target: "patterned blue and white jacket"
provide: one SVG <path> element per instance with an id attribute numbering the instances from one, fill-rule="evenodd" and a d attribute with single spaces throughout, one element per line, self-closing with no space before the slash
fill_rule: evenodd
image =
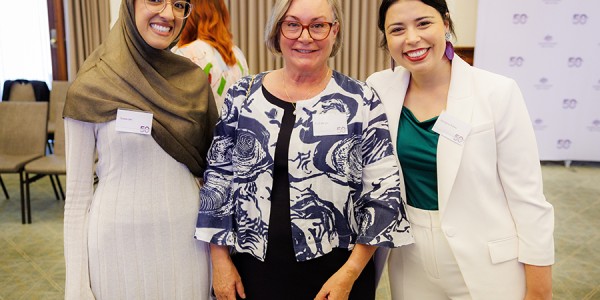
<path id="1" fill-rule="evenodd" d="M 382 104 L 376 94 L 365 84 L 334 71 L 332 78 L 323 92 L 314 98 L 296 103 L 296 120 L 290 137 L 289 154 L 290 209 L 293 243 L 297 261 L 305 261 L 328 254 L 334 247 L 352 249 L 356 243 L 389 247 L 396 247 L 413 242 L 400 193 L 398 169 L 393 152 L 387 121 Z M 267 101 L 262 91 L 262 80 L 267 73 L 259 73 L 252 82 L 251 77 L 244 77 L 229 89 L 220 119 L 216 126 L 214 139 L 207 157 L 208 167 L 204 175 L 205 183 L 200 192 L 201 202 L 195 235 L 196 239 L 220 245 L 234 246 L 237 252 L 249 253 L 263 262 L 266 255 L 269 225 L 270 204 L 276 143 L 284 110 Z M 341 114 L 343 118 L 341 134 L 333 135 L 326 129 L 316 127 Z"/>

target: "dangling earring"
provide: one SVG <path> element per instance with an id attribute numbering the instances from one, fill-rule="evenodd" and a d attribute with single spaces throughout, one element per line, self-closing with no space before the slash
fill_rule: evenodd
<path id="1" fill-rule="evenodd" d="M 454 49 L 453 45 L 450 41 L 452 37 L 451 33 L 450 32 L 446 32 L 445 37 L 446 41 L 445 56 L 449 59 L 451 62 L 454 56 Z"/>

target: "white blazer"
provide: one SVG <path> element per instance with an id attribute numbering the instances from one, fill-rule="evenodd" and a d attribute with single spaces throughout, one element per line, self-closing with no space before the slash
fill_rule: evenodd
<path id="1" fill-rule="evenodd" d="M 456 56 L 452 62 L 451 80 L 447 102 L 446 113 L 471 125 L 471 131 L 461 146 L 440 135 L 437 150 L 437 161 L 438 199 L 441 227 L 455 256 L 466 283 L 474 299 L 485 299 L 486 287 L 502 285 L 505 276 L 521 276 L 525 285 L 523 263 L 542 266 L 552 265 L 554 261 L 554 214 L 552 205 L 547 202 L 543 194 L 542 178 L 536 140 L 522 94 L 514 80 L 473 67 Z M 372 74 L 366 82 L 377 92 L 384 105 L 389 122 L 395 152 L 397 158 L 397 137 L 399 120 L 411 74 L 403 67 L 397 67 L 394 71 L 390 69 Z M 406 199 L 403 179 L 401 184 L 402 196 Z M 403 251 L 400 247 L 391 251 Z"/>

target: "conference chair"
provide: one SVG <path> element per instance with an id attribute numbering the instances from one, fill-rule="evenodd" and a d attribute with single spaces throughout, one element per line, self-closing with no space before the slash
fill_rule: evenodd
<path id="1" fill-rule="evenodd" d="M 57 122 L 58 126 L 63 126 L 62 117 L 62 109 L 66 100 L 67 91 L 71 83 L 67 81 L 56 80 L 52 82 L 52 88 L 50 92 L 49 103 L 49 114 L 47 128 L 48 142 L 49 152 L 53 153 L 55 129 L 55 119 L 60 119 L 60 122 Z"/>
<path id="2" fill-rule="evenodd" d="M 37 80 L 18 79 L 16 80 L 6 80 L 3 86 L 2 101 L 41 101 L 48 102 L 49 98 L 49 90 L 46 82 Z"/>
<path id="3" fill-rule="evenodd" d="M 0 102 L 0 175 L 6 173 L 15 173 L 19 174 L 21 204 L 22 224 L 26 223 L 24 188 L 25 181 L 24 176 L 24 168 L 25 164 L 37 158 L 44 156 L 46 142 L 48 106 L 48 102 L 12 102 Z"/>
<path id="4" fill-rule="evenodd" d="M 65 199 L 64 191 L 58 175 L 66 175 L 65 142 L 64 120 L 58 114 L 62 112 L 63 106 L 55 106 L 55 112 L 57 117 L 55 121 L 54 152 L 42 157 L 27 163 L 24 168 L 25 173 L 26 197 L 26 211 L 28 223 L 32 223 L 30 199 L 30 184 L 46 176 L 50 177 L 49 178 L 57 200 Z M 35 175 L 31 177 L 30 175 Z"/>

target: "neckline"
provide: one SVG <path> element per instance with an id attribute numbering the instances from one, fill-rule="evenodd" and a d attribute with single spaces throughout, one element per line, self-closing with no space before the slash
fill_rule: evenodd
<path id="1" fill-rule="evenodd" d="M 403 112 L 406 112 L 408 117 L 418 124 L 425 124 L 437 121 L 439 115 L 426 120 L 421 121 L 417 118 L 416 117 L 410 109 L 405 106 L 403 106 L 402 109 Z"/>
<path id="2" fill-rule="evenodd" d="M 262 86 L 262 90 L 268 102 L 283 109 L 288 110 L 294 111 L 295 109 L 293 103 L 284 100 L 274 95 L 263 85 Z"/>

